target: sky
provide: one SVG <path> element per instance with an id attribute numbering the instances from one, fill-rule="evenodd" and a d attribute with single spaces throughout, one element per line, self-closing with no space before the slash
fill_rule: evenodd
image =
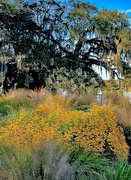
<path id="1" fill-rule="evenodd" d="M 127 13 L 130 17 L 131 15 L 131 0 L 82 0 L 85 2 L 90 2 L 92 4 L 96 5 L 100 11 L 102 8 L 102 7 L 106 8 L 110 10 L 118 10 L 118 11 Z"/>

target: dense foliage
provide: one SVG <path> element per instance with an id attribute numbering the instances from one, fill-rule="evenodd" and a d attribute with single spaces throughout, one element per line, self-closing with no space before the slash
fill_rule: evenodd
<path id="1" fill-rule="evenodd" d="M 89 3 L 90 2 L 75 1 L 62 2 L 46 0 L 34 1 L 6 1 L 0 0 L 0 24 L 1 28 L 0 33 L 0 49 L 1 47 L 0 56 L 0 60 L 7 63 L 8 69 L 3 84 L 5 88 L 13 88 L 16 82 L 18 87 L 24 87 L 31 88 L 48 85 L 50 89 L 54 85 L 51 83 L 61 84 L 61 78 L 56 77 L 60 75 L 58 71 L 61 67 L 63 70 L 62 77 L 68 81 L 70 81 L 72 85 L 76 84 L 78 87 L 83 83 L 85 87 L 93 83 L 89 80 L 94 76 L 92 66 L 94 64 L 105 67 L 111 74 L 111 77 L 117 76 L 120 80 L 120 72 L 125 74 L 130 72 L 131 42 L 131 34 L 129 18 L 125 13 L 121 13 L 116 10 L 111 11 L 107 9 L 103 9 L 102 11 L 98 11 L 97 7 Z M 53 80 L 47 84 L 49 76 L 53 76 Z M 98 77 L 98 85 L 102 85 Z M 54 71 L 57 73 L 54 75 Z"/>

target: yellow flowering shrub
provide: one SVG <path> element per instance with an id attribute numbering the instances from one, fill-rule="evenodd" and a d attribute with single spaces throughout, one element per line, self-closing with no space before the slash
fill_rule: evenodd
<path id="1" fill-rule="evenodd" d="M 92 104 L 89 112 L 85 112 L 71 109 L 65 99 L 60 98 L 60 96 L 52 96 L 45 99 L 43 103 L 38 104 L 36 108 L 27 112 L 21 111 L 21 114 L 18 119 L 14 120 L 13 122 L 9 121 L 1 130 L 0 135 L 0 143 L 8 142 L 12 144 L 12 145 L 16 145 L 20 148 L 30 148 L 42 142 L 47 142 L 53 139 L 57 141 L 58 146 L 62 146 L 66 148 L 72 149 L 78 146 L 99 153 L 101 153 L 108 149 L 115 155 L 118 157 L 122 157 L 127 158 L 128 156 L 128 147 L 126 143 L 122 128 L 118 126 L 116 116 L 110 108 L 95 104 Z"/>
<path id="2" fill-rule="evenodd" d="M 90 112 L 87 113 L 86 118 L 85 120 L 80 123 L 82 124 L 75 124 L 73 128 L 70 128 L 70 131 L 64 136 L 64 140 L 67 146 L 69 143 L 71 148 L 73 144 L 74 145 L 78 145 L 92 151 L 97 152 L 103 152 L 107 150 L 109 150 L 118 157 L 123 157 L 127 159 L 129 151 L 128 153 L 129 148 L 125 140 L 123 129 L 117 124 L 117 120 L 116 116 L 112 110 L 108 107 L 101 106 L 96 104 L 92 104 L 90 111 Z"/>

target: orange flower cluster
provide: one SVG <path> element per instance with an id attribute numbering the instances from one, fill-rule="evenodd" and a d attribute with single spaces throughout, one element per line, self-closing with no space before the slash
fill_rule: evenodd
<path id="1" fill-rule="evenodd" d="M 58 96 L 54 96 L 44 100 L 44 102 L 40 104 L 34 109 L 25 113 L 22 111 L 18 119 L 13 122 L 8 123 L 5 127 L 1 128 L 0 138 L 0 142 L 3 143 L 8 142 L 13 145 L 17 145 L 20 148 L 26 148 L 24 147 L 30 148 L 42 142 L 47 142 L 54 139 L 57 141 L 58 146 L 62 146 L 66 148 L 72 149 L 78 146 L 96 152 L 101 153 L 108 149 L 114 154 L 118 157 L 122 157 L 127 158 L 128 156 L 128 147 L 125 141 L 125 137 L 123 134 L 122 128 L 117 125 L 117 119 L 115 115 L 111 109 L 107 107 L 101 106 L 96 104 L 92 104 L 89 112 L 85 112 L 71 109 L 66 101 Z"/>

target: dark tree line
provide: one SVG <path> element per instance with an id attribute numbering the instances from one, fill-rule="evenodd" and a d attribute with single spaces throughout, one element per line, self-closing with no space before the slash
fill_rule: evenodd
<path id="1" fill-rule="evenodd" d="M 90 79 L 95 76 L 102 84 L 102 81 L 92 69 L 92 65 L 95 64 L 106 69 L 109 73 L 110 71 L 112 79 L 116 74 L 119 79 L 119 73 L 125 74 L 130 73 L 131 55 L 131 32 L 129 18 L 126 14 L 118 12 L 117 10 L 111 11 L 107 9 L 103 9 L 102 11 L 98 11 L 97 7 L 87 2 L 69 0 L 68 3 L 63 3 L 56 0 L 42 0 L 25 2 L 21 0 L 12 1 L 6 0 L 0 0 L 0 60 L 6 64 L 7 64 L 8 68 L 6 75 L 4 78 L 3 84 L 4 88 L 12 88 L 16 83 L 18 87 L 35 88 L 41 86 L 48 86 L 52 88 L 54 83 L 59 84 L 66 80 L 70 82 L 70 86 L 75 84 L 87 86 L 91 83 Z"/>

